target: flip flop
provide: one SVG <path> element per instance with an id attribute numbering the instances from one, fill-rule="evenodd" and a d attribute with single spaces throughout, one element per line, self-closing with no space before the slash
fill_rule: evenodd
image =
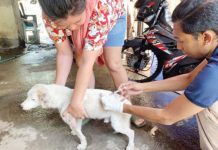
<path id="1" fill-rule="evenodd" d="M 144 127 L 147 123 L 147 121 L 141 118 L 136 116 L 132 116 L 131 118 L 131 122 L 136 128 L 140 128 Z"/>

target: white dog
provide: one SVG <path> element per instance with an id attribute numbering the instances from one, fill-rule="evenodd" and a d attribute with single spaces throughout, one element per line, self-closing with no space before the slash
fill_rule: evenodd
<path id="1" fill-rule="evenodd" d="M 58 109 L 61 116 L 65 123 L 67 123 L 72 131 L 70 132 L 74 135 L 77 135 L 81 143 L 77 147 L 79 150 L 87 148 L 87 143 L 86 139 L 81 130 L 82 128 L 82 119 L 77 119 L 73 118 L 70 114 L 64 115 L 63 114 L 70 102 L 72 96 L 73 90 L 66 87 L 53 84 L 49 85 L 37 84 L 30 89 L 28 93 L 27 98 L 21 105 L 24 110 L 30 110 L 39 106 L 43 108 L 53 108 Z M 102 105 L 100 101 L 101 98 L 105 98 L 109 100 L 112 98 L 119 100 L 123 100 L 124 99 L 123 103 L 131 103 L 125 99 L 121 96 L 110 91 L 97 89 L 87 89 L 84 98 L 84 106 L 89 118 L 96 119 L 103 119 L 111 121 L 112 126 L 115 131 L 126 135 L 129 140 L 128 146 L 127 144 L 126 150 L 134 150 L 134 131 L 130 127 L 130 115 L 128 114 L 109 111 L 104 110 Z"/>

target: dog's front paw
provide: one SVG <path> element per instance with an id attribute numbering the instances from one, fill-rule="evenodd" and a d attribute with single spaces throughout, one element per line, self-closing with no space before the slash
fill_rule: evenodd
<path id="1" fill-rule="evenodd" d="M 134 144 L 129 144 L 126 148 L 126 150 L 134 150 Z"/>
<path id="2" fill-rule="evenodd" d="M 109 123 L 110 122 L 110 118 L 105 118 L 104 121 L 104 123 Z"/>
<path id="3" fill-rule="evenodd" d="M 73 130 L 71 130 L 71 133 L 74 137 L 76 134 L 77 133 Z"/>
<path id="4" fill-rule="evenodd" d="M 77 146 L 77 150 L 85 150 L 87 146 L 87 144 L 80 144 Z"/>

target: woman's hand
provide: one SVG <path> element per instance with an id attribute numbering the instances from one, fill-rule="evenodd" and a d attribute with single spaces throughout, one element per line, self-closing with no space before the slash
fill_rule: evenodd
<path id="1" fill-rule="evenodd" d="M 130 81 L 125 83 L 124 83 L 120 85 L 118 89 L 120 92 L 122 96 L 127 97 L 133 95 L 137 95 L 143 93 L 144 90 L 142 85 L 144 84 Z"/>
<path id="2" fill-rule="evenodd" d="M 85 110 L 82 102 L 71 102 L 67 108 L 64 114 L 67 113 L 71 114 L 72 116 L 79 119 L 83 119 L 88 118 L 88 116 Z"/>

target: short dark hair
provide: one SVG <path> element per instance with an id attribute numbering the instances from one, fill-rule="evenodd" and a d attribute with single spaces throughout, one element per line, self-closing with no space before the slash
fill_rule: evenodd
<path id="1" fill-rule="evenodd" d="M 38 0 L 44 14 L 52 20 L 62 19 L 66 19 L 68 15 L 76 15 L 81 13 L 85 10 L 86 4 L 86 0 Z"/>
<path id="2" fill-rule="evenodd" d="M 180 4 L 176 7 L 172 15 L 172 20 L 175 24 L 175 22 L 179 22 L 184 33 L 191 34 L 195 36 L 198 36 L 199 33 L 202 33 L 206 31 L 207 30 L 211 30 L 215 32 L 218 36 L 218 15 L 217 17 L 218 11 L 218 0 L 182 0 Z"/>

